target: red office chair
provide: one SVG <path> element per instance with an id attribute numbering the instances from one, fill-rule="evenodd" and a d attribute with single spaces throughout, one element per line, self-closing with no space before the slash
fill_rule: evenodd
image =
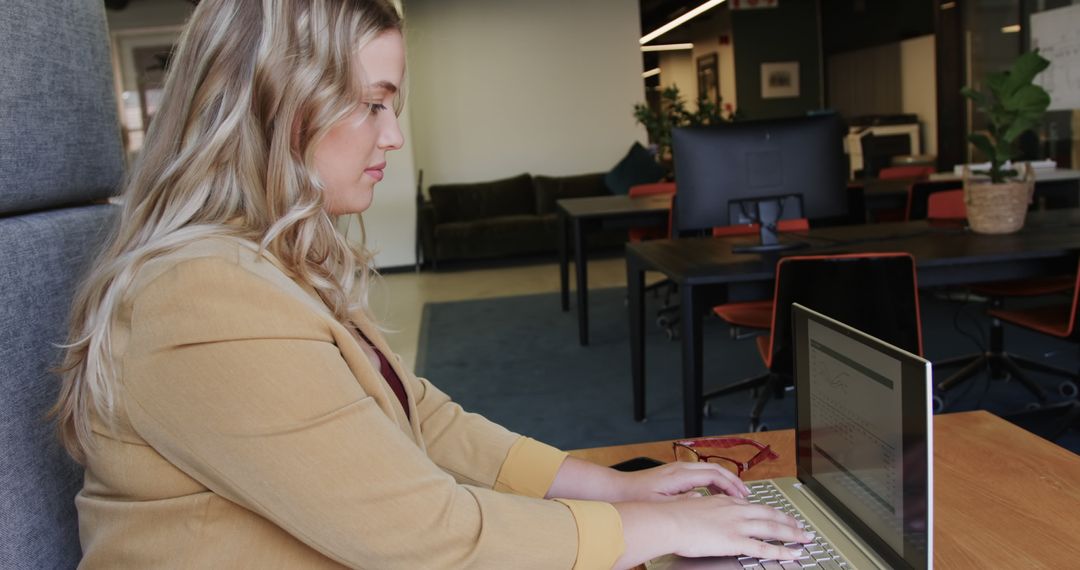
<path id="1" fill-rule="evenodd" d="M 676 186 L 674 182 L 659 182 L 661 183 L 643 184 L 629 187 L 628 195 L 632 198 L 663 194 L 674 194 L 676 191 Z M 668 227 L 634 228 L 629 228 L 629 241 L 634 242 L 638 242 L 651 239 L 660 239 L 669 237 L 670 233 L 670 217 Z"/>
<path id="2" fill-rule="evenodd" d="M 989 299 L 991 320 L 990 335 L 990 345 L 985 352 L 947 359 L 935 364 L 935 369 L 945 369 L 960 366 L 958 370 L 939 384 L 934 399 L 935 408 L 939 411 L 945 406 L 945 395 L 951 390 L 987 370 L 996 378 L 1004 377 L 1004 373 L 1008 373 L 1034 396 L 1040 406 L 1046 404 L 1048 398 L 1044 389 L 1022 372 L 1022 367 L 1038 371 L 1045 368 L 1043 364 L 1008 353 L 1004 348 L 1004 329 L 1000 320 L 993 315 L 1002 308 L 1005 298 L 1035 297 L 1067 292 L 1073 288 L 1076 278 L 1072 276 L 1053 276 L 1046 277 L 968 285 L 969 292 Z M 925 209 L 928 219 L 966 219 L 966 208 L 962 189 L 945 189 L 938 187 L 925 194 L 926 205 Z M 1070 381 L 1058 387 L 1064 395 L 1075 394 L 1077 386 Z"/>
<path id="3" fill-rule="evenodd" d="M 1080 327 L 1076 327 L 1080 302 L 1080 266 L 1077 275 L 1073 280 L 1071 295 L 1071 302 L 1053 304 L 1024 309 L 1010 310 L 995 308 L 988 311 L 995 320 L 1004 322 L 1053 337 L 1080 342 Z M 1012 367 L 1012 374 L 1022 376 L 1016 365 L 1035 371 L 1064 378 L 1058 388 L 1061 394 L 1071 400 L 1032 413 L 1037 416 L 1055 415 L 1065 418 L 1047 435 L 1051 439 L 1056 439 L 1071 427 L 1080 427 L 1080 403 L 1077 399 L 1077 381 L 1080 381 L 1080 374 L 1046 365 L 1040 362 L 1021 358 L 1014 355 L 1004 355 L 1003 362 L 1007 367 Z M 1022 423 L 1033 414 L 1021 414 L 1015 418 Z"/>
<path id="4" fill-rule="evenodd" d="M 963 189 L 953 189 L 930 194 L 927 199 L 927 218 L 934 220 L 961 220 L 966 219 L 966 206 L 964 202 Z"/>
<path id="5" fill-rule="evenodd" d="M 713 312 L 732 327 L 733 336 L 737 338 L 740 336 L 738 329 L 748 329 L 767 330 L 770 326 L 773 309 L 773 299 L 728 303 L 713 307 Z M 713 229 L 713 235 L 717 237 L 758 234 L 759 228 L 757 224 L 718 227 Z M 789 220 L 780 220 L 777 225 L 777 229 L 781 232 L 788 232 L 805 231 L 809 229 L 808 219 L 803 218 Z"/>
<path id="6" fill-rule="evenodd" d="M 758 351 L 768 370 L 766 374 L 741 381 L 705 395 L 706 400 L 747 389 L 756 391 L 756 399 L 750 415 L 750 430 L 755 431 L 766 429 L 760 420 L 763 409 L 773 394 L 780 398 L 788 386 L 792 385 L 793 367 L 790 306 L 794 301 L 915 354 L 922 354 L 922 343 L 917 282 L 913 257 L 906 253 L 872 253 L 825 256 L 800 256 L 783 258 L 777 263 L 775 283 L 775 302 L 770 319 L 770 335 L 757 337 Z M 710 413 L 710 405 L 706 404 L 706 415 Z"/>
<path id="7" fill-rule="evenodd" d="M 922 165 L 907 165 L 905 166 L 895 166 L 883 168 L 878 172 L 878 178 L 883 180 L 910 179 L 926 179 L 937 170 L 932 166 Z"/>
<path id="8" fill-rule="evenodd" d="M 909 165 L 907 166 L 895 166 L 883 168 L 878 172 L 878 180 L 907 180 L 913 183 L 925 180 L 935 172 L 935 168 L 931 166 Z M 882 222 L 903 221 L 906 217 L 908 208 L 900 209 L 890 208 L 886 209 L 876 210 L 873 217 L 875 221 Z M 911 184 L 909 184 L 907 190 L 910 202 Z"/>

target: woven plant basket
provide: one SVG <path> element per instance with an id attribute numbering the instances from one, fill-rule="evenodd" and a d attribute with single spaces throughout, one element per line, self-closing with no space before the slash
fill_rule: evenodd
<path id="1" fill-rule="evenodd" d="M 1034 188 L 1034 173 L 1029 164 L 1023 164 L 1023 175 L 1021 179 L 999 184 L 990 183 L 985 176 L 973 176 L 967 168 L 964 169 L 964 198 L 969 226 L 974 232 L 986 234 L 1006 234 L 1016 232 L 1023 227 L 1029 205 L 1032 201 Z"/>

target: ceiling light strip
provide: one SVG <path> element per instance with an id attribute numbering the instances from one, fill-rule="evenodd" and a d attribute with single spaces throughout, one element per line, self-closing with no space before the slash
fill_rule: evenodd
<path id="1" fill-rule="evenodd" d="M 639 43 L 645 44 L 690 20 L 710 9 L 722 4 L 725 0 L 708 0 L 708 1 L 659 28 L 640 38 Z"/>
<path id="2" fill-rule="evenodd" d="M 650 70 L 642 73 L 642 78 L 648 79 L 647 78 L 659 75 L 661 72 L 661 68 L 654 68 Z"/>
<path id="3" fill-rule="evenodd" d="M 1022 28 L 1020 24 L 1013 24 L 1015 25 L 1010 25 L 1002 27 L 1001 30 L 1002 33 L 1016 33 L 1020 32 Z"/>
<path id="4" fill-rule="evenodd" d="M 688 50 L 693 50 L 694 44 L 692 43 L 681 43 L 677 44 L 661 44 L 641 47 L 641 52 L 658 52 L 665 51 Z"/>

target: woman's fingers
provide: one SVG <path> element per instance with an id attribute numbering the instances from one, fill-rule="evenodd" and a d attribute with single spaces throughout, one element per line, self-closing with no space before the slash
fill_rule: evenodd
<path id="1" fill-rule="evenodd" d="M 749 494 L 749 490 L 743 482 L 734 474 L 720 466 L 711 463 L 700 462 L 696 463 L 680 463 L 679 465 L 682 469 L 693 472 L 697 475 L 705 477 L 705 479 L 700 479 L 696 486 L 703 486 L 712 485 L 718 488 L 727 495 L 739 497 L 744 497 Z"/>
<path id="2" fill-rule="evenodd" d="M 735 549 L 746 556 L 750 556 L 762 559 L 787 560 L 794 559 L 802 556 L 803 552 L 801 549 L 791 549 L 781 546 L 774 545 L 754 539 L 746 538 L 735 543 Z"/>
<path id="3" fill-rule="evenodd" d="M 813 536 L 796 527 L 790 526 L 783 522 L 757 519 L 744 522 L 739 529 L 740 534 L 762 540 L 778 540 L 786 543 L 790 542 L 807 543 L 813 541 Z"/>

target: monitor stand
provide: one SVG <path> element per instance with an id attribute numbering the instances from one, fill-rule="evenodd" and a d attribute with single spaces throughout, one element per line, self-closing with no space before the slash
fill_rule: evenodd
<path id="1" fill-rule="evenodd" d="M 755 202 L 757 213 L 755 221 L 759 226 L 760 244 L 732 247 L 732 253 L 772 253 L 804 248 L 810 245 L 805 242 L 790 242 L 780 243 L 777 226 L 783 214 L 785 197 L 773 199 L 764 199 Z"/>

